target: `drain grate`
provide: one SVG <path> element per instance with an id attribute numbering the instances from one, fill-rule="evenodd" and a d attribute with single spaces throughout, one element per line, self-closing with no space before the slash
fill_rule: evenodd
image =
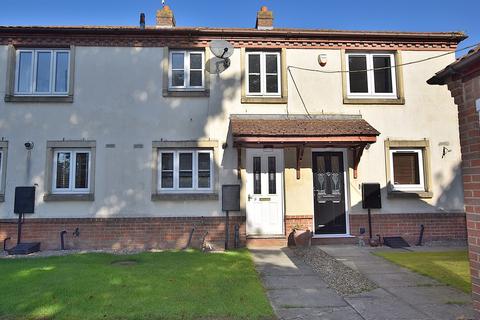
<path id="1" fill-rule="evenodd" d="M 384 245 L 385 245 L 392 248 L 399 248 L 410 247 L 410 245 L 401 237 L 384 237 L 383 240 Z"/>

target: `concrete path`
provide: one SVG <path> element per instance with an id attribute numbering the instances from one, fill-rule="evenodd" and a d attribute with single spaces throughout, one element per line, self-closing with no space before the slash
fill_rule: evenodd
<path id="1" fill-rule="evenodd" d="M 263 281 L 268 296 L 279 319 L 286 319 L 367 320 L 454 320 L 463 315 L 468 319 L 473 319 L 473 312 L 471 308 L 471 300 L 469 296 L 452 288 L 443 285 L 429 278 L 421 276 L 399 267 L 371 254 L 369 249 L 343 245 L 341 246 L 321 246 L 322 249 L 347 265 L 359 271 L 378 284 L 379 288 L 369 292 L 345 297 L 341 297 L 332 289 L 307 265 L 294 256 L 289 248 L 271 248 L 251 249 L 256 267 Z"/>

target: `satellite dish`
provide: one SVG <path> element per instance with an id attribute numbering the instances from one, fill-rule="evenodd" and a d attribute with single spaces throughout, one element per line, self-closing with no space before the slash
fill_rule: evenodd
<path id="1" fill-rule="evenodd" d="M 216 57 L 213 57 L 207 61 L 206 65 L 206 69 L 209 73 L 214 74 L 219 74 L 226 70 L 230 65 L 230 59 L 224 59 Z"/>
<path id="2" fill-rule="evenodd" d="M 212 40 L 209 44 L 210 49 L 213 54 L 218 58 L 223 59 L 228 59 L 233 53 L 234 52 L 233 45 L 227 41 L 223 40 Z"/>

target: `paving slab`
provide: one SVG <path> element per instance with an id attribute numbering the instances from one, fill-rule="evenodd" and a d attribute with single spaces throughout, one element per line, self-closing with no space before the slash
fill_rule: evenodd
<path id="1" fill-rule="evenodd" d="M 276 289 L 307 288 L 326 288 L 327 284 L 323 281 L 319 281 L 318 275 L 263 275 L 263 280 L 265 288 L 272 290 Z"/>
<path id="2" fill-rule="evenodd" d="M 393 287 L 431 287 L 446 286 L 435 280 L 419 275 L 410 272 L 406 272 L 402 270 L 402 271 L 390 273 L 364 273 L 366 277 L 378 284 L 379 286 L 388 288 Z"/>
<path id="3" fill-rule="evenodd" d="M 345 299 L 364 319 L 373 320 L 399 320 L 414 319 L 418 320 L 422 319 L 431 319 L 428 315 L 418 310 L 399 299 L 384 289 L 379 288 L 369 292 L 345 297 Z"/>
<path id="4" fill-rule="evenodd" d="M 388 288 L 388 291 L 392 294 L 406 302 L 413 305 L 436 304 L 442 305 L 454 302 L 460 302 L 467 304 L 471 302 L 471 297 L 457 290 L 447 286 L 441 287 L 396 287 Z"/>
<path id="5" fill-rule="evenodd" d="M 324 288 L 312 288 L 308 289 L 304 288 L 292 288 L 294 289 L 269 290 L 267 293 L 273 304 L 278 308 L 291 308 L 295 307 L 299 308 L 316 307 L 344 307 L 348 306 L 344 299 L 335 293 L 332 289 Z"/>
<path id="6" fill-rule="evenodd" d="M 360 315 L 350 307 L 319 308 L 291 308 L 279 309 L 277 313 L 280 319 L 285 320 L 364 320 Z"/>

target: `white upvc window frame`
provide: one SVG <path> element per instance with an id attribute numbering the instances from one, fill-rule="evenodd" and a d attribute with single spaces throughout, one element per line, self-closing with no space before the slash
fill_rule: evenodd
<path id="1" fill-rule="evenodd" d="M 246 95 L 256 97 L 262 96 L 275 97 L 281 97 L 282 92 L 282 88 L 281 86 L 282 82 L 281 61 L 281 53 L 273 51 L 247 51 L 245 55 L 245 87 Z M 266 70 L 266 55 L 277 55 L 277 84 L 278 92 L 273 93 L 268 93 L 266 90 L 266 79 L 267 75 Z M 249 87 L 249 76 L 250 72 L 249 57 L 251 55 L 260 55 L 260 92 L 250 92 Z"/>
<path id="2" fill-rule="evenodd" d="M 52 179 L 52 194 L 86 194 L 90 193 L 91 175 L 92 170 L 91 166 L 92 158 L 91 150 L 87 149 L 55 149 L 53 156 Z M 71 157 L 69 177 L 69 188 L 56 188 L 57 168 L 57 161 L 59 153 L 70 153 Z M 88 177 L 87 175 L 88 183 L 87 188 L 75 188 L 75 180 L 76 158 L 77 153 L 88 153 Z"/>
<path id="3" fill-rule="evenodd" d="M 168 76 L 168 86 L 169 90 L 176 91 L 174 90 L 183 91 L 201 91 L 205 90 L 205 52 L 200 50 L 170 50 L 169 53 Z M 184 75 L 184 86 L 173 86 L 172 69 L 173 71 L 172 55 L 176 53 L 182 53 L 184 56 L 184 69 L 183 67 Z M 191 54 L 201 54 L 201 59 L 202 65 L 201 69 L 202 73 L 202 86 L 190 86 L 190 57 Z M 200 69 L 192 69 L 196 71 L 200 71 Z"/>
<path id="4" fill-rule="evenodd" d="M 4 153 L 2 149 L 0 149 L 0 194 L 2 194 L 4 193 L 3 176 L 3 168 L 5 159 L 4 158 Z"/>
<path id="5" fill-rule="evenodd" d="M 69 49 L 46 49 L 39 48 L 35 49 L 17 49 L 16 52 L 15 78 L 14 91 L 15 96 L 68 96 L 70 84 L 70 79 L 71 67 L 70 65 L 71 53 Z M 51 53 L 50 68 L 50 86 L 48 92 L 36 92 L 36 78 L 38 53 Z M 20 54 L 24 52 L 31 53 L 32 57 L 30 88 L 29 92 L 19 92 L 18 89 L 19 80 Z M 60 92 L 55 91 L 56 83 L 56 67 L 57 53 L 68 53 L 66 91 Z"/>
<path id="6" fill-rule="evenodd" d="M 394 99 L 398 98 L 397 95 L 396 67 L 395 53 L 375 52 L 377 53 L 369 52 L 353 52 L 345 54 L 346 60 L 345 62 L 347 74 L 346 78 L 347 80 L 347 96 L 350 98 L 371 98 Z M 368 92 L 364 93 L 350 92 L 350 74 L 349 57 L 353 56 L 362 57 L 366 57 L 367 70 L 367 80 Z M 375 90 L 374 68 L 373 61 L 373 57 L 389 57 L 391 62 L 391 69 L 392 93 L 376 93 Z"/>
<path id="7" fill-rule="evenodd" d="M 205 149 L 164 149 L 158 148 L 158 163 L 157 178 L 158 176 L 157 190 L 161 193 L 206 193 L 213 192 L 214 188 L 214 167 L 213 150 Z M 192 188 L 179 188 L 179 158 L 182 153 L 192 153 Z M 202 188 L 198 187 L 198 155 L 202 153 L 206 153 L 210 155 L 210 188 Z M 162 154 L 173 154 L 173 188 L 162 187 Z"/>
<path id="8" fill-rule="evenodd" d="M 423 148 L 408 148 L 410 149 L 402 148 L 392 148 L 389 150 L 390 164 L 390 173 L 391 179 L 392 191 L 425 191 L 425 183 L 424 160 L 424 152 Z M 396 153 L 416 153 L 418 156 L 419 184 L 395 184 L 395 178 L 393 156 Z"/>

